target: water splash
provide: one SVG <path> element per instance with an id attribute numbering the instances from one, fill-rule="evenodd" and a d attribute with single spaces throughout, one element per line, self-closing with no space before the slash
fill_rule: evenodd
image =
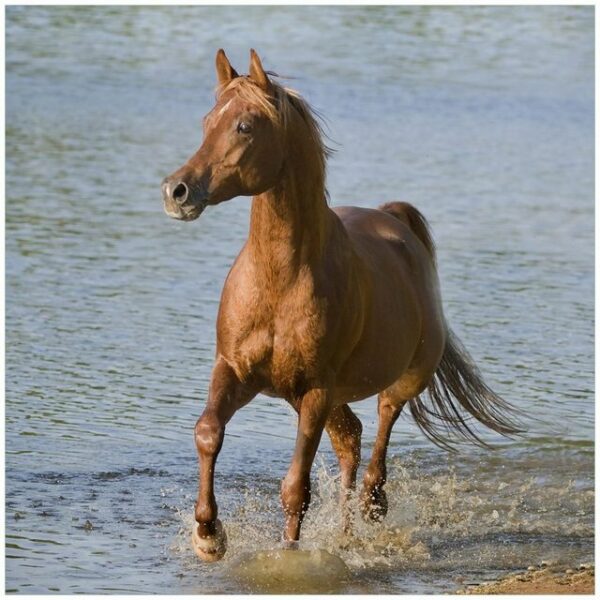
<path id="1" fill-rule="evenodd" d="M 585 472 L 589 465 L 575 462 L 570 464 L 572 479 L 565 485 L 564 469 L 568 463 L 557 460 L 554 473 L 542 472 L 534 459 L 527 465 L 514 460 L 509 470 L 494 456 L 488 460 L 466 455 L 457 460 L 435 453 L 425 456 L 415 452 L 400 460 L 390 460 L 387 490 L 390 511 L 382 523 L 367 522 L 360 516 L 358 492 L 351 494 L 348 504 L 354 516 L 351 535 L 342 532 L 339 502 L 340 480 L 337 470 L 319 455 L 314 469 L 312 503 L 303 523 L 301 549 L 314 552 L 324 551 L 341 558 L 348 567 L 354 581 L 363 584 L 371 577 L 398 577 L 398 573 L 424 578 L 446 573 L 446 589 L 456 574 L 484 578 L 546 560 L 577 561 L 593 558 L 593 521 L 594 499 L 593 482 L 579 476 L 576 465 Z M 279 482 L 275 479 L 246 486 L 243 491 L 223 499 L 224 507 L 222 515 L 229 539 L 228 554 L 218 568 L 223 573 L 250 557 L 279 548 L 283 520 L 277 491 Z M 190 560 L 189 565 L 198 565 L 189 544 L 193 512 L 187 508 L 180 512 L 182 527 L 174 545 L 174 551 Z M 346 587 L 334 591 L 345 592 L 355 589 L 346 581 Z M 267 590 L 255 581 L 251 591 Z M 303 590 L 291 584 L 285 591 Z"/>

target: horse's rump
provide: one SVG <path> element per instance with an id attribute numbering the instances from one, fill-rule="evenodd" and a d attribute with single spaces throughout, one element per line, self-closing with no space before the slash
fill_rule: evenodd
<path id="1" fill-rule="evenodd" d="M 431 257 L 435 262 L 435 245 L 430 230 L 429 226 L 425 218 L 419 210 L 409 203 L 399 201 L 386 203 L 378 207 L 381 211 L 388 213 L 393 216 L 410 227 L 413 232 L 425 246 Z"/>
<path id="2" fill-rule="evenodd" d="M 410 400 L 409 406 L 414 420 L 428 438 L 438 445 L 449 449 L 453 445 L 450 441 L 453 433 L 464 439 L 481 444 L 486 445 L 469 423 L 469 419 L 475 419 L 487 427 L 505 436 L 509 436 L 521 432 L 520 426 L 510 415 L 518 412 L 515 408 L 491 390 L 485 383 L 469 354 L 449 328 L 446 325 L 446 340 L 441 360 L 427 388 L 429 403 L 425 404 L 424 394 Z M 435 262 L 435 248 L 429 226 L 424 216 L 411 204 L 404 202 L 389 202 L 378 208 L 406 224 L 426 247 L 431 257 Z"/>

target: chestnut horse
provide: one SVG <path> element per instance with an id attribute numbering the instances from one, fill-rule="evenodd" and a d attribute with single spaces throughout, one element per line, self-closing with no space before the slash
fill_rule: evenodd
<path id="1" fill-rule="evenodd" d="M 194 429 L 199 459 L 199 491 L 195 509 L 193 547 L 202 560 L 220 560 L 226 549 L 226 536 L 219 520 L 213 488 L 215 464 L 229 419 L 260 392 L 286 399 L 298 413 L 297 439 L 291 464 L 280 488 L 285 521 L 283 539 L 293 548 L 299 539 L 302 520 L 310 501 L 310 471 L 324 428 L 329 435 L 341 468 L 342 504 L 354 487 L 360 458 L 361 424 L 347 404 L 378 394 L 378 430 L 361 497 L 365 518 L 380 519 L 386 514 L 386 453 L 392 427 L 406 404 L 423 432 L 439 445 L 449 447 L 451 429 L 465 438 L 482 442 L 467 422 L 468 414 L 495 431 L 508 436 L 519 431 L 514 420 L 507 415 L 511 407 L 485 385 L 466 352 L 449 330 L 443 315 L 433 244 L 424 216 L 410 204 L 393 202 L 374 209 L 327 206 L 325 181 L 327 151 L 319 125 L 308 105 L 297 93 L 273 81 L 252 49 L 248 76 L 239 76 L 220 49 L 215 57 L 218 82 L 216 105 L 204 119 L 204 140 L 198 152 L 161 184 L 166 214 L 186 222 L 196 219 L 206 207 L 240 196 L 253 196 L 248 239 L 231 269 L 223 288 L 217 322 L 217 348 L 206 407 Z M 344 527 L 349 527 L 348 513 L 344 510 Z M 429 405 L 421 395 L 428 391 Z"/>

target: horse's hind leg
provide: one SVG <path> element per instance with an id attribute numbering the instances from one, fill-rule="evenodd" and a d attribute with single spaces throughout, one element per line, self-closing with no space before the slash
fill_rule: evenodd
<path id="1" fill-rule="evenodd" d="M 360 421 L 347 405 L 342 405 L 334 408 L 330 414 L 325 426 L 340 465 L 341 477 L 341 494 L 340 501 L 342 512 L 342 523 L 344 532 L 349 532 L 351 525 L 351 516 L 348 505 L 348 499 L 351 491 L 355 488 L 357 471 L 360 461 L 362 425 Z"/>
<path id="2" fill-rule="evenodd" d="M 392 428 L 398 418 L 405 403 L 392 401 L 385 391 L 378 395 L 378 411 L 379 421 L 377 434 L 372 456 L 364 476 L 364 485 L 361 497 L 361 503 L 364 516 L 372 520 L 380 521 L 387 513 L 387 498 L 383 488 L 386 482 L 387 471 L 386 466 L 386 456 Z"/>
<path id="3" fill-rule="evenodd" d="M 319 388 L 313 388 L 304 395 L 299 403 L 295 404 L 299 414 L 297 435 L 295 450 L 289 470 L 282 482 L 281 489 L 281 497 L 285 518 L 285 525 L 283 538 L 292 548 L 299 539 L 301 524 L 310 502 L 310 471 L 325 424 L 332 408 L 332 401 L 331 386 Z"/>

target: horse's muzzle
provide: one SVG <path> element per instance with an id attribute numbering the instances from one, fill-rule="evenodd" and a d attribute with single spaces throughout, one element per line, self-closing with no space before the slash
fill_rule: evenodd
<path id="1" fill-rule="evenodd" d="M 176 180 L 169 178 L 165 178 L 161 185 L 165 213 L 169 216 L 179 220 L 190 221 L 198 218 L 205 208 L 207 204 L 206 194 L 202 193 L 198 188 L 192 189 L 182 180 Z"/>

